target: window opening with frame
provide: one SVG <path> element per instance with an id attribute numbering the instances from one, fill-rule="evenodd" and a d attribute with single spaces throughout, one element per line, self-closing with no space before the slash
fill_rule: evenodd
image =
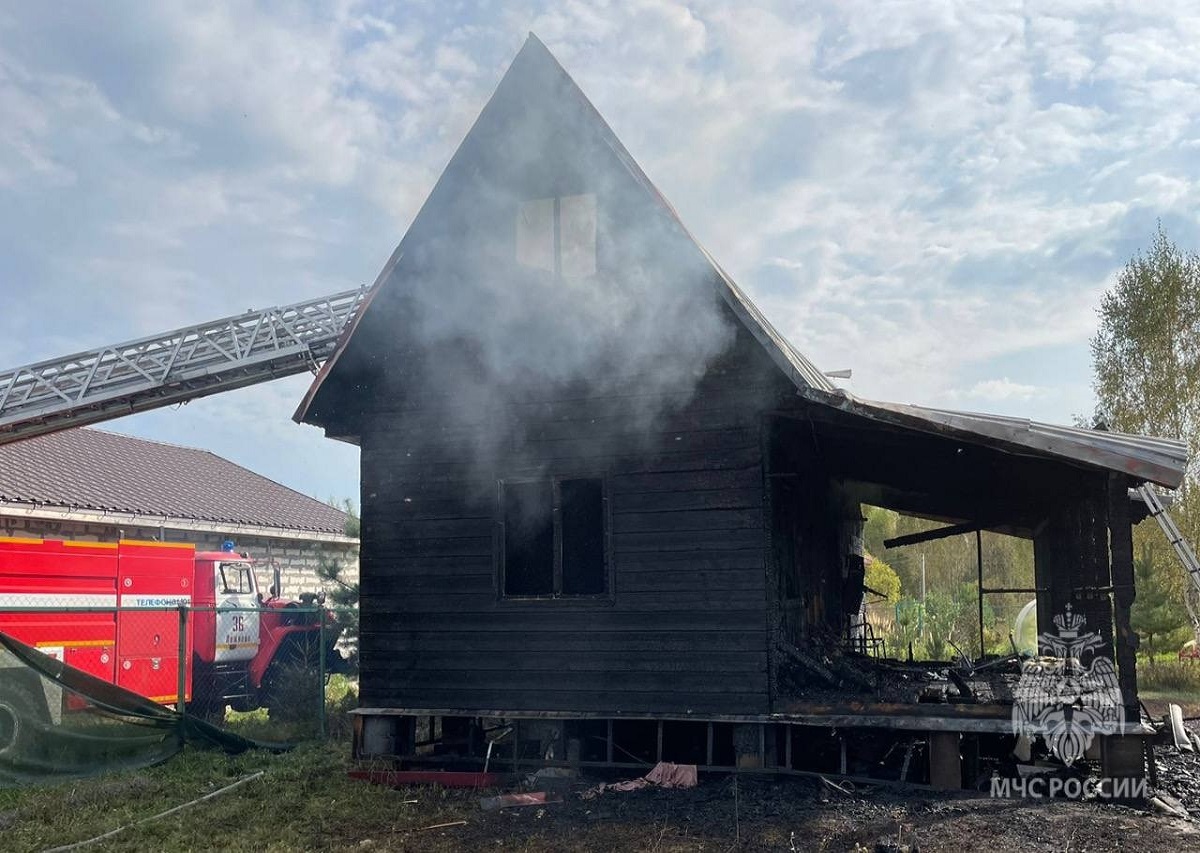
<path id="1" fill-rule="evenodd" d="M 221 594 L 248 594 L 254 592 L 254 585 L 249 564 L 242 562 L 226 562 L 218 565 L 221 578 Z"/>
<path id="2" fill-rule="evenodd" d="M 562 477 L 534 481 L 514 480 L 502 481 L 500 491 L 502 535 L 499 551 L 502 595 L 506 598 L 559 598 L 604 596 L 611 590 L 608 575 L 606 501 L 604 479 L 595 477 Z"/>
<path id="3" fill-rule="evenodd" d="M 594 275 L 596 271 L 597 204 L 595 193 L 524 201 L 519 204 L 516 225 L 516 259 L 524 266 L 547 271 L 564 278 L 579 278 Z"/>

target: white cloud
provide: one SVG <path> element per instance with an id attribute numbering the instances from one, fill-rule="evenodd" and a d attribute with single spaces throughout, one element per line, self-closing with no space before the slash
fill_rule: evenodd
<path id="1" fill-rule="evenodd" d="M 144 145 L 161 146 L 180 145 L 178 137 L 165 129 L 146 125 L 121 115 L 93 82 L 72 75 L 57 73 L 40 73 L 15 58 L 0 40 L 0 153 L 0 186 L 21 181 L 35 181 L 53 186 L 69 186 L 77 181 L 77 169 L 59 149 L 67 143 L 97 136 L 119 141 L 132 139 Z"/>
<path id="2" fill-rule="evenodd" d="M 1039 386 L 1014 382 L 1006 377 L 998 379 L 985 380 L 976 383 L 963 392 L 958 392 L 953 396 L 961 396 L 967 398 L 996 403 L 1014 400 L 1027 401 L 1043 396 L 1047 393 L 1047 389 Z"/>

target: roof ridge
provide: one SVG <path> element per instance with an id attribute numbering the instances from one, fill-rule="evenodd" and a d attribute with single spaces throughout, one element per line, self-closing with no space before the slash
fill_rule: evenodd
<path id="1" fill-rule="evenodd" d="M 88 431 L 94 433 L 109 435 L 140 442 L 194 452 L 212 452 L 202 448 L 169 442 L 158 439 L 148 438 L 121 432 L 115 430 L 93 426 L 84 426 L 73 429 L 62 430 L 57 433 L 66 435 L 77 431 Z M 53 436 L 56 433 L 48 433 Z"/>
<path id="2" fill-rule="evenodd" d="M 715 274 L 722 287 L 720 295 L 778 366 L 795 380 L 823 391 L 832 392 L 837 388 L 796 346 L 774 327 L 763 311 L 747 295 L 683 221 L 674 205 L 649 177 L 604 116 L 558 59 L 532 31 L 517 58 L 533 44 L 553 68 L 569 85 L 567 89 L 591 115 L 622 164 L 665 213 L 669 220 L 698 251 Z"/>

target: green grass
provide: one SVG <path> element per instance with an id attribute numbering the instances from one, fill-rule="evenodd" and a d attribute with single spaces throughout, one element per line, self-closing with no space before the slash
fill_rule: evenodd
<path id="1" fill-rule="evenodd" d="M 356 683 L 340 675 L 331 678 L 326 695 L 328 741 L 315 741 L 317 708 L 308 720 L 282 722 L 270 720 L 265 709 L 228 715 L 227 728 L 264 742 L 307 741 L 284 755 L 257 750 L 237 756 L 189 747 L 161 766 L 51 785 L 18 789 L 0 789 L 0 850 L 37 850 L 91 838 L 200 797 L 262 769 L 264 776 L 223 795 L 157 821 L 124 832 L 87 850 L 207 849 L 218 850 L 298 850 L 340 847 L 348 839 L 341 826 L 335 842 L 321 823 L 337 814 L 337 821 L 353 823 L 352 811 L 378 809 L 381 820 L 367 823 L 376 827 L 404 813 L 396 808 L 397 792 L 348 779 L 350 717 L 346 712 L 356 705 Z"/>
<path id="2" fill-rule="evenodd" d="M 1152 661 L 1139 661 L 1138 670 L 1139 692 L 1147 693 L 1178 694 L 1192 696 L 1200 695 L 1200 660 L 1181 661 L 1172 659 L 1160 659 Z"/>
<path id="3" fill-rule="evenodd" d="M 482 813 L 478 799 L 489 792 L 422 787 L 395 790 L 348 779 L 350 744 L 345 736 L 323 742 L 308 742 L 285 754 L 256 751 L 237 756 L 189 748 L 160 766 L 47 786 L 0 790 L 0 850 L 39 850 L 93 838 L 201 797 L 260 770 L 263 777 L 164 818 L 133 826 L 85 851 L 252 851 L 259 853 L 317 850 L 513 850 L 536 851 L 589 850 L 725 850 L 735 844 L 735 832 L 741 832 L 742 849 L 808 849 L 847 850 L 895 830 L 897 820 L 918 824 L 918 835 L 933 848 L 960 849 L 980 828 L 942 829 L 944 821 L 973 814 L 973 809 L 959 808 L 950 815 L 930 811 L 919 797 L 910 804 L 878 794 L 853 804 L 840 798 L 826 804 L 828 792 L 805 781 L 741 780 L 740 831 L 737 802 L 728 779 L 707 779 L 696 792 L 642 791 L 585 802 L 569 794 L 565 803 L 549 807 Z M 1078 821 L 1108 821 L 1107 813 L 1091 810 L 1043 825 L 1048 836 L 1070 829 L 1057 843 L 1071 845 Z M 349 683 L 333 682 L 330 703 L 337 711 L 354 700 Z M 331 716 L 334 731 L 345 732 L 345 714 Z M 1026 836 L 1016 846 L 994 845 L 996 851 L 1026 849 Z M 1003 808 L 1024 813 L 1024 804 L 1004 803 Z M 253 715 L 239 725 L 264 724 Z M 435 825 L 459 821 L 467 823 L 433 830 Z M 990 832 L 1012 822 L 1004 818 Z M 1124 812 L 1111 820 L 1130 821 Z M 1144 831 L 1164 831 L 1158 824 Z"/>
<path id="4" fill-rule="evenodd" d="M 288 754 L 276 755 L 258 751 L 235 756 L 189 748 L 172 760 L 157 767 L 44 787 L 0 791 L 0 847 L 6 850 L 37 850 L 91 838 L 207 794 L 261 769 L 264 776 L 225 794 L 164 818 L 129 829 L 105 842 L 86 848 L 90 851 L 202 850 L 263 851 L 342 849 L 372 837 L 403 835 L 429 825 L 456 819 L 475 801 L 427 790 L 417 793 L 396 791 L 347 779 L 349 745 L 342 741 L 304 744 Z M 419 797 L 420 809 L 401 802 Z"/>

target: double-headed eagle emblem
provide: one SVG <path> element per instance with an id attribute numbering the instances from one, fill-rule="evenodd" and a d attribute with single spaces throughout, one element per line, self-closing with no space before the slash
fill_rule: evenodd
<path id="1" fill-rule="evenodd" d="M 1039 735 L 1044 738 L 1051 753 L 1070 766 L 1083 755 L 1096 736 L 1120 733 L 1124 722 L 1124 709 L 1116 671 L 1110 658 L 1096 655 L 1096 649 L 1103 645 L 1103 639 L 1095 632 L 1081 633 L 1087 619 L 1081 614 L 1074 614 L 1069 603 L 1065 613 L 1053 618 L 1058 634 L 1044 633 L 1039 636 L 1039 656 L 1023 663 L 1021 677 L 1014 690 L 1013 719 L 1014 733 L 1032 738 Z"/>

